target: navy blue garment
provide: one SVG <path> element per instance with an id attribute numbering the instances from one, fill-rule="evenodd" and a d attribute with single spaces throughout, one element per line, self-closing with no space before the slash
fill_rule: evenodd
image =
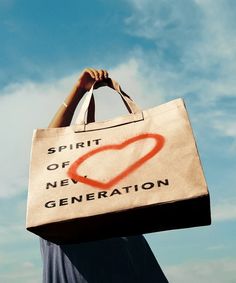
<path id="1" fill-rule="evenodd" d="M 42 239 L 40 241 L 43 263 L 43 283 L 153 283 L 168 283 L 168 282 L 153 254 L 148 244 L 143 236 L 131 236 L 133 237 L 115 238 L 105 240 L 78 244 L 62 245 L 57 245 Z"/>

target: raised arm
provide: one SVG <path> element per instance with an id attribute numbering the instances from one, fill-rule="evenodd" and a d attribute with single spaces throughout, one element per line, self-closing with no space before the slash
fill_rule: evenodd
<path id="1" fill-rule="evenodd" d="M 66 98 L 63 103 L 59 108 L 49 125 L 48 128 L 52 128 L 69 126 L 71 122 L 73 115 L 77 105 L 85 93 L 85 92 L 89 91 L 92 86 L 94 82 L 101 82 L 109 77 L 107 71 L 103 70 L 98 70 L 90 68 L 86 68 L 82 73 L 79 78 L 79 79 L 68 96 Z"/>

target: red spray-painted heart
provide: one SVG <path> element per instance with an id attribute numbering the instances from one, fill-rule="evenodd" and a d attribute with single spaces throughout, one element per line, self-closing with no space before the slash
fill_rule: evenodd
<path id="1" fill-rule="evenodd" d="M 159 152 L 164 146 L 165 139 L 162 135 L 150 133 L 145 133 L 134 137 L 130 138 L 119 144 L 113 144 L 102 146 L 88 152 L 82 156 L 77 159 L 70 167 L 68 171 L 68 176 L 72 179 L 79 182 L 95 187 L 99 189 L 107 190 L 117 183 L 122 179 L 126 177 L 137 169 Z M 141 140 L 150 139 L 150 138 L 155 140 L 155 144 L 153 148 L 149 152 L 126 168 L 121 172 L 107 182 L 102 182 L 86 177 L 79 175 L 77 172 L 80 165 L 91 157 L 103 151 L 112 150 L 121 150 L 127 146 L 133 143 Z"/>

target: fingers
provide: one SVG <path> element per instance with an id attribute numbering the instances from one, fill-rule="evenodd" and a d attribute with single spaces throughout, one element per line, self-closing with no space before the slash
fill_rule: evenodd
<path id="1" fill-rule="evenodd" d="M 102 80 L 109 78 L 108 77 L 108 72 L 105 70 L 100 70 L 98 71 L 99 75 L 99 79 Z"/>
<path id="2" fill-rule="evenodd" d="M 84 73 L 88 73 L 91 77 L 92 78 L 96 80 L 98 79 L 96 72 L 96 70 L 91 68 L 86 68 L 84 71 Z"/>
<path id="3" fill-rule="evenodd" d="M 109 76 L 107 71 L 105 70 L 99 70 L 91 68 L 87 68 L 86 70 L 85 68 L 85 72 L 87 72 L 91 77 L 97 81 L 101 81 L 107 79 L 108 77 Z"/>

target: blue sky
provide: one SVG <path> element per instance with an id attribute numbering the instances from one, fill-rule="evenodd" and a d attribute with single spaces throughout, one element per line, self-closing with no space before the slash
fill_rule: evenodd
<path id="1" fill-rule="evenodd" d="M 31 135 L 34 128 L 46 127 L 54 113 L 72 87 L 84 67 L 101 67 L 107 69 L 112 77 L 120 82 L 124 90 L 133 97 L 142 108 L 152 107 L 178 97 L 185 99 L 198 145 L 211 196 L 213 224 L 211 226 L 150 234 L 146 237 L 159 262 L 171 283 L 200 283 L 227 283 L 236 282 L 236 173 L 236 79 L 236 4 L 234 0 L 129 0 L 111 1 L 105 0 L 83 1 L 50 1 L 0 0 L 0 110 L 2 129 L 0 144 L 1 149 L 0 224 L 0 282 L 34 283 L 41 282 L 41 260 L 37 237 L 25 231 L 25 215 Z M 119 101 L 104 95 L 98 100 L 98 119 L 120 115 L 122 110 Z M 104 106 L 105 98 L 117 105 L 117 109 L 107 110 Z"/>

